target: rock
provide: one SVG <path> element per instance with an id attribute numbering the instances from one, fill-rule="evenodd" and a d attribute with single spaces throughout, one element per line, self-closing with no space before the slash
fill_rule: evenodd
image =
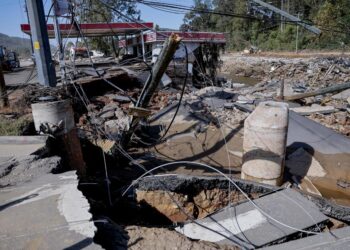
<path id="1" fill-rule="evenodd" d="M 112 95 L 111 98 L 112 100 L 123 103 L 127 103 L 131 102 L 130 98 L 126 96 L 118 95 Z"/>
<path id="2" fill-rule="evenodd" d="M 117 103 L 112 102 L 108 104 L 103 107 L 102 112 L 105 112 L 111 110 L 115 110 L 119 108 L 119 104 Z"/>
<path id="3" fill-rule="evenodd" d="M 92 118 L 90 119 L 91 123 L 99 126 L 103 124 L 104 120 L 102 118 L 98 117 L 94 117 L 94 115 L 90 117 Z"/>
<path id="4" fill-rule="evenodd" d="M 345 90 L 337 94 L 332 96 L 333 99 L 340 100 L 348 100 L 350 97 L 350 89 L 346 89 L 348 90 Z"/>
<path id="5" fill-rule="evenodd" d="M 337 121 L 340 125 L 345 126 L 347 124 L 348 116 L 347 114 L 342 112 L 343 113 L 339 113 L 335 115 Z"/>
<path id="6" fill-rule="evenodd" d="M 180 100 L 181 96 L 180 92 L 179 94 L 178 92 L 176 95 L 176 100 Z"/>
<path id="7" fill-rule="evenodd" d="M 340 187 L 345 189 L 350 188 L 350 182 L 346 180 L 339 180 L 341 179 L 337 180 L 337 185 Z"/>
<path id="8" fill-rule="evenodd" d="M 245 84 L 239 83 L 231 83 L 231 88 L 242 88 L 246 86 Z"/>
<path id="9" fill-rule="evenodd" d="M 317 104 L 313 104 L 310 106 L 305 106 L 293 108 L 289 109 L 299 114 L 304 115 L 310 115 L 314 113 L 327 114 L 329 114 L 334 112 L 337 110 L 332 106 L 322 106 Z"/>
<path id="10" fill-rule="evenodd" d="M 115 111 L 115 116 L 119 119 L 115 119 L 107 121 L 104 123 L 105 129 L 105 131 L 115 139 L 120 139 L 121 136 L 123 132 L 128 130 L 129 128 L 129 117 L 126 115 L 125 115 L 123 111 L 118 109 L 119 110 Z"/>
<path id="11" fill-rule="evenodd" d="M 126 116 L 122 110 L 120 109 L 119 109 L 114 112 L 114 113 L 116 117 L 122 119 Z"/>
<path id="12" fill-rule="evenodd" d="M 100 113 L 100 117 L 104 119 L 108 119 L 113 118 L 115 113 L 114 110 L 111 110 L 104 112 L 101 114 Z"/>
<path id="13" fill-rule="evenodd" d="M 332 125 L 336 123 L 336 119 L 334 115 L 335 114 L 331 114 L 331 115 L 326 116 L 324 120 L 324 122 L 328 125 Z"/>
<path id="14" fill-rule="evenodd" d="M 252 104 L 254 103 L 254 99 L 252 99 L 242 95 L 240 95 L 237 97 L 237 101 L 238 103 L 247 104 Z"/>
<path id="15" fill-rule="evenodd" d="M 233 109 L 235 105 L 233 104 L 235 103 L 225 103 L 224 106 L 224 108 L 229 109 Z"/>

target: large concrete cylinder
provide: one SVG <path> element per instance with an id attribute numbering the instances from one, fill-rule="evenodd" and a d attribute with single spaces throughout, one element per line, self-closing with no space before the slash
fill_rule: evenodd
<path id="1" fill-rule="evenodd" d="M 37 132 L 40 132 L 40 126 L 43 124 L 48 124 L 51 126 L 61 126 L 59 134 L 66 134 L 75 127 L 74 116 L 70 100 L 59 100 L 61 101 L 44 102 L 36 103 L 32 104 L 32 111 L 35 128 Z"/>
<path id="2" fill-rule="evenodd" d="M 245 120 L 244 127 L 244 135 L 243 148 L 244 152 L 243 159 L 242 171 L 241 173 L 242 179 L 252 180 L 262 183 L 278 186 L 282 184 L 284 164 L 288 127 L 288 104 L 270 101 L 260 103 L 251 115 Z"/>
<path id="3" fill-rule="evenodd" d="M 86 171 L 86 168 L 80 143 L 75 126 L 73 108 L 72 110 L 71 101 L 67 99 L 67 100 L 54 101 L 35 103 L 31 105 L 34 123 L 36 131 L 45 133 L 54 134 L 56 138 L 55 144 L 67 165 L 73 169 L 77 170 L 79 175 L 84 176 Z"/>

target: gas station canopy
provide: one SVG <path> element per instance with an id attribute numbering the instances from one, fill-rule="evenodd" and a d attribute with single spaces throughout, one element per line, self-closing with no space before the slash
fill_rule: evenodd
<path id="1" fill-rule="evenodd" d="M 81 31 L 85 37 L 113 36 L 120 35 L 129 34 L 133 34 L 138 33 L 144 30 L 148 30 L 153 28 L 153 22 L 146 22 L 144 23 L 87 23 L 79 25 Z M 59 25 L 62 37 L 69 38 L 80 37 L 81 35 L 77 26 L 73 24 L 61 24 Z M 48 34 L 49 38 L 55 38 L 54 28 L 54 24 L 48 24 L 47 26 Z M 31 30 L 29 24 L 21 24 L 21 28 L 22 32 L 27 33 L 25 34 L 31 35 Z"/>

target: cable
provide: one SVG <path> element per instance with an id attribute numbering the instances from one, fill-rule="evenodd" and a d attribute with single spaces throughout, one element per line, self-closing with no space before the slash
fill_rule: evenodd
<path id="1" fill-rule="evenodd" d="M 206 167 L 217 172 L 222 175 L 234 185 L 262 214 L 279 224 L 283 226 L 300 232 L 312 234 L 320 234 L 315 232 L 298 229 L 285 224 L 275 219 L 265 212 L 258 206 L 249 197 L 239 186 L 223 173 L 216 169 L 210 166 L 201 163 L 193 162 L 182 161 L 163 164 L 152 169 L 148 171 L 146 171 L 145 167 L 144 167 L 133 159 L 120 145 L 117 145 L 117 150 L 119 151 L 130 160 L 132 164 L 134 164 L 138 166 L 146 172 L 134 181 L 132 183 L 123 193 L 122 196 L 124 196 L 128 191 L 133 186 L 141 179 L 146 175 L 151 173 L 156 170 L 167 166 L 171 166 L 177 164 L 190 164 L 198 166 Z M 186 212 L 168 192 L 167 188 L 166 191 L 171 199 L 172 199 L 179 208 L 181 211 Z M 192 221 L 195 223 L 200 226 L 219 234 L 221 234 L 219 232 L 215 232 L 215 231 L 195 221 Z M 99 130 L 97 126 L 95 125 L 96 129 Z M 162 182 L 161 185 L 165 185 Z M 217 225 L 221 226 L 220 224 Z M 102 133 L 104 133 L 103 130 Z"/>
<path id="2" fill-rule="evenodd" d="M 275 219 L 262 210 L 262 209 L 255 204 L 243 190 L 239 188 L 239 186 L 228 177 L 226 175 L 212 167 L 204 164 L 193 162 L 180 162 L 182 161 L 178 162 L 167 163 L 154 168 L 148 171 L 142 175 L 129 186 L 122 196 L 124 196 L 127 191 L 137 182 L 146 175 L 152 172 L 157 169 L 164 167 L 169 166 L 176 164 L 192 164 L 206 167 L 211 169 L 221 174 L 234 185 L 235 185 L 238 190 L 264 215 L 279 224 L 288 228 L 290 228 L 297 231 L 305 233 L 317 234 L 319 233 L 308 231 L 307 231 L 295 228 L 285 224 Z M 118 147 L 121 152 L 125 151 L 123 149 Z M 131 157 L 132 160 L 134 164 L 135 162 Z M 141 163 L 136 165 L 141 165 L 142 167 Z M 144 167 L 141 169 L 145 169 Z M 124 152 L 125 153 L 127 154 L 128 153 Z"/>
<path id="3" fill-rule="evenodd" d="M 49 9 L 46 20 L 46 24 L 47 24 L 50 17 L 50 14 L 54 6 L 54 3 L 52 3 Z"/>
<path id="4" fill-rule="evenodd" d="M 110 180 L 108 174 L 107 166 L 106 161 L 105 154 L 102 148 L 101 149 L 103 157 L 104 166 L 105 174 L 107 188 L 107 192 L 108 196 L 109 205 L 112 206 L 111 194 L 110 189 Z"/>
<path id="5" fill-rule="evenodd" d="M 78 22 L 77 21 L 75 17 L 73 17 L 74 22 L 76 25 L 81 36 L 81 37 L 83 40 L 87 49 L 87 50 L 92 67 L 95 71 L 99 78 L 103 80 L 103 81 L 107 83 L 114 88 L 120 91 L 124 94 L 126 93 L 125 91 L 114 84 L 108 80 L 103 77 L 102 76 L 98 71 L 90 55 L 90 51 L 89 46 L 83 33 Z M 127 95 L 131 102 L 135 103 L 136 102 L 134 99 Z"/>
<path id="6" fill-rule="evenodd" d="M 200 226 L 216 233 L 232 241 L 233 240 L 227 237 L 227 236 L 207 227 L 196 222 L 192 215 L 188 214 L 180 204 L 176 200 L 173 195 L 169 192 L 169 188 L 162 182 L 158 179 L 155 180 L 163 187 L 170 198 L 176 205 L 181 211 L 183 213 L 194 223 Z M 117 145 L 117 150 L 128 159 L 131 160 L 129 161 L 142 169 L 142 170 L 147 171 L 147 169 L 140 164 L 135 161 L 120 145 Z M 98 125 L 93 124 L 97 132 L 101 132 L 103 134 L 108 138 L 109 136 L 103 131 L 96 126 Z M 234 236 L 230 231 L 221 225 L 222 224 L 217 223 L 219 226 Z M 77 92 L 84 104 L 86 102 L 82 99 L 84 99 L 80 94 L 77 90 Z M 105 172 L 108 177 L 106 166 L 105 164 Z M 83 88 L 82 91 L 84 92 Z M 87 102 L 89 102 L 88 99 Z"/>

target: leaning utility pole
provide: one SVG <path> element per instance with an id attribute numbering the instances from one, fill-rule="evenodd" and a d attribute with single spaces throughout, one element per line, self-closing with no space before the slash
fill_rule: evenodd
<path id="1" fill-rule="evenodd" d="M 250 0 L 252 1 L 280 15 L 282 16 L 280 17 L 284 17 L 284 20 L 288 19 L 289 20 L 295 22 L 296 24 L 301 26 L 313 33 L 319 35 L 321 34 L 321 30 L 314 26 L 306 24 L 299 18 L 296 17 L 272 5 L 260 0 Z"/>
<path id="2" fill-rule="evenodd" d="M 44 8 L 42 0 L 27 0 L 27 4 L 28 14 L 30 20 L 31 28 L 31 32 L 33 41 L 34 53 L 35 57 L 39 83 L 46 86 L 52 87 L 56 86 L 57 82 L 56 79 L 55 66 L 51 56 L 51 52 L 47 29 L 47 24 L 46 24 Z"/>
<path id="3" fill-rule="evenodd" d="M 8 98 L 6 88 L 4 77 L 2 69 L 2 63 L 0 60 L 0 108 L 2 108 L 8 106 Z"/>
<path id="4" fill-rule="evenodd" d="M 173 33 L 165 42 L 159 56 L 152 69 L 152 72 L 147 80 L 141 93 L 138 101 L 135 106 L 135 109 L 143 109 L 147 108 L 149 103 L 161 80 L 161 79 L 173 57 L 181 41 L 181 37 Z M 140 120 L 140 117 L 135 117 L 135 115 L 132 119 L 129 130 L 124 133 L 122 140 L 122 146 L 125 147 L 128 145 L 131 138 Z"/>

